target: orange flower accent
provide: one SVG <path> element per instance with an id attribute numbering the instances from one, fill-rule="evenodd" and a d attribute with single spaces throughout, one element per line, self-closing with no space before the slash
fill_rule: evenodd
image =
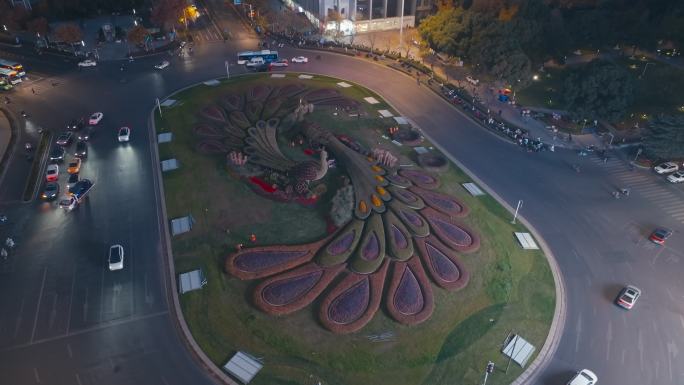
<path id="1" fill-rule="evenodd" d="M 367 204 L 362 199 L 359 204 L 359 209 L 362 213 L 366 213 L 368 210 Z"/>
<path id="2" fill-rule="evenodd" d="M 374 206 L 379 207 L 382 205 L 382 201 L 374 194 L 371 195 L 371 200 Z"/>
<path id="3" fill-rule="evenodd" d="M 384 182 L 385 178 L 379 175 L 374 175 L 375 180 L 381 183 Z"/>
<path id="4" fill-rule="evenodd" d="M 382 196 L 383 196 L 387 194 L 387 192 L 384 188 L 380 186 L 376 186 L 376 191 Z"/>
<path id="5" fill-rule="evenodd" d="M 374 166 L 371 166 L 371 169 L 375 172 L 381 172 L 382 170 L 382 168 L 376 165 L 372 165 Z"/>

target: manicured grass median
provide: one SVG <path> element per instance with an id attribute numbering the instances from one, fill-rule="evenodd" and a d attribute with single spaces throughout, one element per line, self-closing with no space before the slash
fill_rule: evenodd
<path id="1" fill-rule="evenodd" d="M 524 230 L 520 225 L 510 225 L 510 214 L 490 197 L 471 197 L 459 184 L 471 180 L 451 163 L 449 171 L 438 174 L 442 184 L 439 191 L 457 197 L 472 210 L 462 221 L 478 233 L 482 242 L 479 252 L 460 256 L 471 276 L 469 284 L 461 291 L 449 292 L 432 285 L 436 306 L 431 318 L 415 326 L 404 326 L 389 318 L 381 309 L 364 329 L 347 335 L 336 335 L 323 328 L 317 321 L 318 302 L 290 315 L 277 317 L 257 311 L 251 304 L 251 290 L 257 282 L 237 280 L 222 271 L 225 258 L 239 242 L 250 248 L 249 235 L 256 234 L 256 246 L 315 242 L 327 235 L 325 216 L 330 206 L 324 202 L 336 192 L 332 181 L 319 204 L 309 208 L 293 203 L 278 203 L 256 194 L 243 182 L 230 176 L 225 167 L 225 155 L 202 155 L 195 150 L 196 138 L 192 131 L 200 108 L 223 93 L 245 89 L 259 83 L 273 85 L 294 81 L 303 81 L 311 87 L 334 87 L 339 80 L 320 77 L 311 80 L 298 80 L 290 73 L 287 79 L 272 79 L 264 75 L 239 77 L 216 87 L 201 85 L 173 96 L 180 105 L 163 110 L 163 118 L 156 114 L 156 129 L 174 133 L 173 143 L 160 145 L 160 159 L 178 158 L 182 169 L 163 175 L 169 219 L 190 214 L 197 220 L 190 233 L 173 238 L 172 242 L 176 271 L 182 272 L 202 267 L 207 274 L 208 284 L 202 290 L 182 295 L 181 302 L 185 317 L 197 342 L 217 365 L 223 365 L 238 349 L 263 359 L 264 368 L 251 383 L 258 384 L 376 384 L 455 384 L 478 383 L 486 362 L 493 359 L 500 367 L 505 365 L 505 357 L 499 352 L 504 338 L 513 329 L 540 349 L 546 337 L 555 305 L 553 280 L 544 256 L 539 251 L 523 251 L 514 238 L 513 231 Z M 380 119 L 372 110 L 390 108 L 384 103 L 371 107 L 361 99 L 367 96 L 381 97 L 361 87 L 339 89 L 344 95 L 361 101 L 368 113 L 354 120 L 320 107 L 306 118 L 335 133 L 350 135 L 369 147 L 378 144 L 412 161 L 416 160 L 415 152 L 408 146 L 398 147 L 381 137 L 392 124 L 390 119 Z M 507 375 L 498 371 L 489 379 L 488 384 L 507 384 L 523 371 L 513 364 Z"/>

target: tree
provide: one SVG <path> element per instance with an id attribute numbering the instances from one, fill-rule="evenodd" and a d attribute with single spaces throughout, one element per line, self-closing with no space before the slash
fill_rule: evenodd
<path id="1" fill-rule="evenodd" d="M 336 26 L 336 30 L 337 36 L 338 38 L 341 33 L 341 23 L 343 19 L 344 21 L 344 17 L 338 10 L 334 9 L 333 10 L 329 10 L 326 20 L 326 21 L 330 22 L 334 22 Z"/>
<path id="2" fill-rule="evenodd" d="M 646 137 L 643 143 L 644 152 L 650 157 L 658 159 L 665 159 L 680 158 L 684 157 L 684 117 L 680 116 L 664 115 L 660 115 L 653 120 L 650 124 L 651 134 Z"/>
<path id="3" fill-rule="evenodd" d="M 404 52 L 404 56 L 408 58 L 413 44 L 413 41 L 419 39 L 419 34 L 417 30 L 413 28 L 408 28 L 403 31 L 403 41 L 402 43 Z"/>
<path id="4" fill-rule="evenodd" d="M 634 82 L 632 76 L 623 69 L 612 63 L 601 60 L 595 60 L 571 72 L 564 82 L 563 97 L 565 108 L 577 119 L 603 120 L 616 121 L 622 117 L 633 102 Z"/>
<path id="5" fill-rule="evenodd" d="M 139 45 L 140 44 L 145 43 L 145 47 L 147 51 L 146 39 L 149 34 L 147 29 L 141 25 L 137 25 L 128 31 L 127 40 L 135 45 Z"/>
<path id="6" fill-rule="evenodd" d="M 83 37 L 82 31 L 77 25 L 72 23 L 64 24 L 57 27 L 55 31 L 55 36 L 57 40 L 62 42 L 69 43 L 74 50 L 73 44 L 82 41 Z"/>
<path id="7" fill-rule="evenodd" d="M 37 33 L 43 36 L 46 36 L 49 30 L 49 23 L 45 17 L 38 17 L 27 22 L 27 30 L 34 33 Z"/>
<path id="8" fill-rule="evenodd" d="M 370 45 L 371 52 L 374 53 L 375 53 L 375 46 L 378 36 L 378 35 L 377 31 L 374 31 L 372 30 L 368 32 L 366 36 L 368 41 Z"/>
<path id="9" fill-rule="evenodd" d="M 151 21 L 156 25 L 166 29 L 171 29 L 176 25 L 181 17 L 183 17 L 185 8 L 187 4 L 186 0 L 160 0 L 156 2 L 151 11 Z"/>

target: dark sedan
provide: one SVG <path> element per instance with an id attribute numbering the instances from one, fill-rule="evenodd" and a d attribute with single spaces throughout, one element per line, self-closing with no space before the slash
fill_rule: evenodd
<path id="1" fill-rule="evenodd" d="M 62 162 L 64 159 L 65 154 L 65 150 L 63 147 L 57 146 L 52 149 L 52 150 L 49 155 L 49 160 L 52 162 Z"/>
<path id="2" fill-rule="evenodd" d="M 77 131 L 81 129 L 85 126 L 85 119 L 83 118 L 78 118 L 80 119 L 75 119 L 70 122 L 67 125 L 67 130 L 73 131 Z"/>
<path id="3" fill-rule="evenodd" d="M 74 156 L 83 159 L 87 158 L 88 154 L 87 144 L 83 141 L 79 141 L 76 145 Z"/>
<path id="4" fill-rule="evenodd" d="M 71 143 L 73 135 L 71 132 L 67 132 L 60 134 L 59 137 L 58 136 L 56 143 L 61 146 L 67 146 Z"/>
<path id="5" fill-rule="evenodd" d="M 40 197 L 44 200 L 53 200 L 57 198 L 58 197 L 60 188 L 58 183 L 54 182 L 50 182 L 45 185 L 43 192 Z"/>
<path id="6" fill-rule="evenodd" d="M 85 141 L 89 141 L 92 136 L 94 128 L 93 126 L 88 126 L 78 134 L 78 140 Z"/>

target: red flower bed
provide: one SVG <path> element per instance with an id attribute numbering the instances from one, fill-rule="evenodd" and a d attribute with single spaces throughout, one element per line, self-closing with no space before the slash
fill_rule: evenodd
<path id="1" fill-rule="evenodd" d="M 257 185 L 264 191 L 270 193 L 277 191 L 277 189 L 273 187 L 261 179 L 253 176 L 249 178 L 250 182 L 251 182 Z"/>

